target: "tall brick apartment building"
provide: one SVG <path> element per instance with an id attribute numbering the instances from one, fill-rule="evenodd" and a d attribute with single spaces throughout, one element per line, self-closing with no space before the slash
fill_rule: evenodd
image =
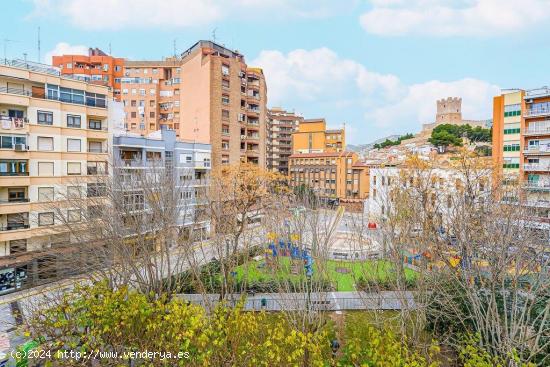
<path id="1" fill-rule="evenodd" d="M 267 103 L 265 78 L 261 69 L 248 67 L 243 55 L 210 41 L 200 41 L 176 58 L 171 58 L 161 61 L 126 61 L 122 86 L 122 98 L 127 116 L 127 130 L 145 135 L 164 126 L 175 130 L 178 138 L 212 144 L 212 168 L 242 162 L 250 162 L 266 167 L 266 129 Z"/>

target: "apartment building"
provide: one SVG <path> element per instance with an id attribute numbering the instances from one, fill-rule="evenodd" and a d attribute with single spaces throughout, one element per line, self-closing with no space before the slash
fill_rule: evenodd
<path id="1" fill-rule="evenodd" d="M 88 55 L 64 55 L 52 57 L 52 65 L 58 67 L 64 76 L 72 76 L 75 78 L 95 84 L 105 85 L 111 87 L 113 91 L 114 97 L 117 101 L 120 101 L 121 93 L 121 79 L 123 75 L 124 58 L 117 58 L 107 54 L 98 48 L 89 48 Z"/>
<path id="2" fill-rule="evenodd" d="M 108 87 L 89 83 L 69 77 L 63 77 L 57 69 L 42 64 L 5 60 L 0 65 L 0 293 L 9 292 L 58 277 L 64 271 L 56 263 L 56 255 L 71 242 L 71 236 L 63 230 L 53 210 L 53 205 L 59 206 L 63 197 L 67 195 L 83 195 L 88 184 L 107 172 L 107 152 L 109 128 L 108 101 L 113 97 Z M 79 222 L 81 215 L 80 210 L 67 207 L 67 217 Z"/>
<path id="3" fill-rule="evenodd" d="M 145 136 L 158 130 L 166 128 L 176 130 L 177 137 L 180 137 L 180 96 L 181 88 L 180 84 L 181 78 L 181 61 L 173 58 L 162 61 L 125 61 L 124 76 L 121 80 L 122 96 L 126 117 L 126 124 L 125 128 L 129 131 Z"/>
<path id="4" fill-rule="evenodd" d="M 297 131 L 292 134 L 293 153 L 306 153 L 329 152 L 344 152 L 346 147 L 345 144 L 345 128 L 328 130 L 326 128 L 326 120 L 322 118 L 320 119 L 307 119 L 300 121 Z"/>
<path id="5" fill-rule="evenodd" d="M 494 98 L 493 111 L 493 159 L 497 167 L 502 167 L 502 173 L 509 178 L 516 178 L 524 186 L 527 201 L 535 207 L 547 208 L 550 196 L 550 88 L 545 87 L 531 90 L 510 90 Z M 543 213 L 543 217 L 550 218 L 550 213 Z"/>
<path id="6" fill-rule="evenodd" d="M 524 109 L 523 98 L 526 93 L 522 90 L 506 90 L 499 96 L 495 96 L 493 102 L 493 122 L 492 155 L 495 166 L 500 168 L 505 177 L 518 179 L 520 170 L 521 152 L 521 134 L 522 112 Z"/>
<path id="7" fill-rule="evenodd" d="M 369 187 L 369 168 L 366 164 L 359 162 L 357 154 L 353 152 L 321 152 L 317 153 L 302 153 L 292 154 L 289 159 L 290 186 L 297 188 L 303 186 L 312 189 L 320 198 L 328 200 L 334 200 L 338 202 L 361 202 L 368 197 Z"/>
<path id="8" fill-rule="evenodd" d="M 298 130 L 299 123 L 303 121 L 303 117 L 278 107 L 268 109 L 266 129 L 267 127 L 266 157 L 268 170 L 288 175 L 288 163 L 289 157 L 292 153 L 292 134 Z"/>
<path id="9" fill-rule="evenodd" d="M 199 41 L 178 57 L 160 61 L 127 61 L 122 80 L 122 96 L 125 106 L 129 131 L 145 135 L 164 126 L 175 130 L 178 138 L 212 145 L 212 164 L 214 168 L 224 165 L 251 162 L 265 168 L 267 99 L 265 78 L 261 69 L 248 67 L 242 54 L 210 41 Z"/>
<path id="10" fill-rule="evenodd" d="M 206 144 L 177 140 L 175 131 L 164 128 L 145 137 L 136 134 L 128 133 L 113 136 L 113 174 L 116 175 L 115 180 L 121 180 L 121 194 L 125 197 L 124 201 L 133 205 L 132 210 L 147 210 L 149 205 L 143 188 L 132 184 L 141 177 L 143 173 L 162 173 L 171 176 L 163 182 L 174 186 L 175 193 L 179 196 L 177 224 L 186 235 L 192 235 L 197 239 L 204 239 L 208 237 L 210 230 L 210 219 L 200 215 L 200 207 L 205 204 L 205 196 L 211 169 L 211 146 Z"/>
<path id="11" fill-rule="evenodd" d="M 550 88 L 544 87 L 539 89 L 527 90 L 524 92 L 522 104 L 523 117 L 520 128 L 521 134 L 521 139 L 520 144 L 522 148 L 520 162 L 522 166 L 520 169 L 522 181 L 526 183 L 525 187 L 527 191 L 527 200 L 535 206 L 539 206 L 545 209 L 545 215 L 547 222 L 550 217 L 549 207 L 550 209 Z"/>

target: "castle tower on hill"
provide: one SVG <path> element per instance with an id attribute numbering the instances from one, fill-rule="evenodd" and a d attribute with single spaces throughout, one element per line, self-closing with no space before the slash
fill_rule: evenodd
<path id="1" fill-rule="evenodd" d="M 445 99 L 437 100 L 436 124 L 461 124 L 462 120 L 461 108 L 462 98 L 454 97 L 449 97 Z"/>

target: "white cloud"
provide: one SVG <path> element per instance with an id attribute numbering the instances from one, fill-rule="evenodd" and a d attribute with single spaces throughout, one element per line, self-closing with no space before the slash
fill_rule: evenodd
<path id="1" fill-rule="evenodd" d="M 385 36 L 399 36 L 415 34 L 440 37 L 449 36 L 490 36 L 515 32 L 525 30 L 530 27 L 534 27 L 550 20 L 550 0 L 544 0 L 405 0 L 370 0 L 372 8 L 360 16 L 360 23 L 367 32 Z"/>
<path id="2" fill-rule="evenodd" d="M 320 48 L 309 51 L 301 49 L 294 50 L 285 55 L 279 51 L 272 50 L 268 51 L 262 51 L 256 59 L 249 64 L 263 67 L 267 80 L 270 100 L 276 104 L 290 97 L 296 97 L 306 100 L 331 100 L 344 98 L 350 95 L 359 88 L 365 96 L 377 91 L 387 95 L 394 95 L 400 82 L 394 75 L 386 75 L 370 72 L 361 64 L 349 59 L 342 59 L 333 51 L 327 48 Z"/>
<path id="3" fill-rule="evenodd" d="M 462 114 L 464 119 L 486 119 L 492 117 L 492 100 L 494 96 L 500 94 L 500 87 L 482 80 L 470 78 L 465 78 L 460 80 L 448 82 L 433 80 L 405 87 L 404 97 L 396 101 L 392 101 L 367 111 L 365 117 L 372 120 L 375 127 L 387 130 L 392 128 L 396 131 L 418 131 L 421 123 L 434 123 L 436 110 L 436 100 L 448 97 L 462 97 Z"/>
<path id="4" fill-rule="evenodd" d="M 409 85 L 404 84 L 397 76 L 390 74 L 382 74 L 369 70 L 359 62 L 339 57 L 335 52 L 327 48 L 309 50 L 297 49 L 285 54 L 276 50 L 264 51 L 249 64 L 263 68 L 267 79 L 269 104 L 289 108 L 300 107 L 310 113 L 305 117 L 320 117 L 328 115 L 348 117 L 350 111 L 356 112 L 357 121 L 346 121 L 348 130 L 355 133 L 347 135 L 351 143 L 363 143 L 393 133 L 418 132 L 422 123 L 433 122 L 435 118 L 436 100 L 450 96 L 463 98 L 463 116 L 467 119 L 480 119 L 489 118 L 492 113 L 492 97 L 500 93 L 499 87 L 486 81 L 470 78 L 447 82 L 435 80 Z M 328 124 L 340 124 L 343 120 L 336 121 L 329 119 Z"/>
<path id="5" fill-rule="evenodd" d="M 61 42 L 56 44 L 54 48 L 46 53 L 43 61 L 47 64 L 52 64 L 52 56 L 63 55 L 88 55 L 88 47 L 83 45 L 71 45 L 65 42 Z"/>
<path id="6" fill-rule="evenodd" d="M 349 9 L 357 0 L 345 0 L 341 5 L 329 0 L 306 0 L 298 2 L 290 0 L 235 0 L 231 2 L 224 0 L 95 0 L 92 6 L 89 0 L 34 0 L 34 9 L 29 16 L 34 17 L 47 15 L 61 16 L 66 18 L 76 27 L 91 30 L 111 30 L 116 29 L 153 27 L 166 28 L 180 28 L 209 25 L 226 18 L 251 20 L 267 16 L 271 19 L 278 17 L 287 20 L 289 16 L 303 18 L 315 18 L 329 16 L 343 9 Z"/>

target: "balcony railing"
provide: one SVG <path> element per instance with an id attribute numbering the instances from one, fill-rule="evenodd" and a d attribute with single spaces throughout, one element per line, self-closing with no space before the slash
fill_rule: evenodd
<path id="1" fill-rule="evenodd" d="M 531 117 L 546 116 L 550 115 L 550 107 L 548 106 L 544 106 L 546 107 L 542 107 L 530 108 L 526 109 L 525 114 L 524 112 L 524 117 Z"/>
<path id="2" fill-rule="evenodd" d="M 0 93 L 17 94 L 17 95 L 30 96 L 33 94 L 31 93 L 33 92 L 18 88 L 6 87 L 0 87 Z"/>
<path id="3" fill-rule="evenodd" d="M 29 174 L 29 172 L 0 172 L 0 176 L 28 176 Z"/>
<path id="4" fill-rule="evenodd" d="M 527 90 L 525 93 L 525 97 L 523 98 L 530 98 L 546 96 L 550 95 L 550 88 L 548 87 L 544 87 L 540 88 L 531 90 Z"/>
<path id="5" fill-rule="evenodd" d="M 529 147 L 526 149 L 524 149 L 524 154 L 550 154 L 550 147 L 544 146 L 542 146 L 538 145 L 540 146 L 535 146 Z"/>
<path id="6" fill-rule="evenodd" d="M 31 200 L 28 198 L 14 198 L 10 199 L 0 199 L 0 204 L 12 204 L 23 203 L 27 203 Z"/>
<path id="7" fill-rule="evenodd" d="M 107 149 L 94 149 L 96 148 L 92 149 L 88 148 L 87 152 L 90 153 L 108 153 Z"/>
<path id="8" fill-rule="evenodd" d="M 23 229 L 27 229 L 29 228 L 29 224 L 20 223 L 16 223 L 12 224 L 7 224 L 6 226 L 2 225 L 0 225 L 0 231 L 9 231 Z"/>
<path id="9" fill-rule="evenodd" d="M 525 187 L 526 189 L 533 190 L 541 190 L 543 191 L 550 190 L 550 182 L 544 182 L 532 181 L 528 181 Z"/>
<path id="10" fill-rule="evenodd" d="M 19 118 L 4 116 L 0 116 L 0 128 L 3 129 L 20 129 L 24 128 L 27 124 L 29 119 L 25 118 Z"/>
<path id="11" fill-rule="evenodd" d="M 529 127 L 525 130 L 524 135 L 532 134 L 537 135 L 543 135 L 550 134 L 550 124 L 546 125 L 548 126 L 537 126 Z"/>
<path id="12" fill-rule="evenodd" d="M 525 164 L 523 165 L 524 171 L 550 171 L 550 164 L 542 164 L 538 163 L 538 164 L 533 163 L 531 164 Z"/>

